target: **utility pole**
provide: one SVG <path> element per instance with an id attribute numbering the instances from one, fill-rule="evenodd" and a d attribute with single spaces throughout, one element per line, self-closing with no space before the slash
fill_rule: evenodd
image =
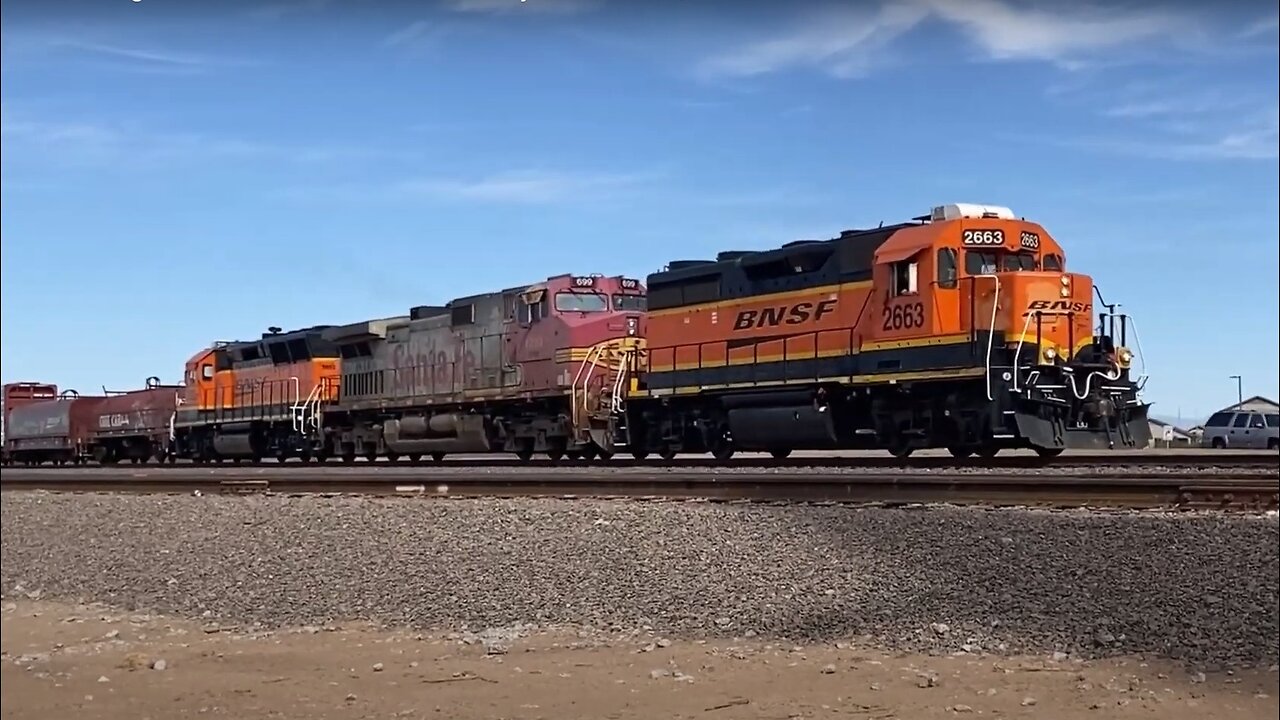
<path id="1" fill-rule="evenodd" d="M 1241 405 L 1243 402 L 1242 387 L 1242 375 L 1233 375 L 1229 378 L 1236 380 L 1237 387 L 1238 405 Z"/>

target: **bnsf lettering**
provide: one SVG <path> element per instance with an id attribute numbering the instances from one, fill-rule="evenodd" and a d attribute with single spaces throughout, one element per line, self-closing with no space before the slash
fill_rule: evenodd
<path id="1" fill-rule="evenodd" d="M 1057 300 L 1053 301 L 1045 300 L 1033 300 L 1028 305 L 1029 311 L 1052 311 L 1087 312 L 1093 310 L 1090 302 L 1079 302 L 1064 300 Z"/>
<path id="2" fill-rule="evenodd" d="M 811 320 L 817 321 L 834 310 L 838 301 L 829 299 L 817 303 L 803 302 L 790 306 L 770 307 L 759 310 L 744 310 L 739 312 L 735 320 L 734 331 L 777 326 L 782 324 L 793 325 L 802 324 Z"/>

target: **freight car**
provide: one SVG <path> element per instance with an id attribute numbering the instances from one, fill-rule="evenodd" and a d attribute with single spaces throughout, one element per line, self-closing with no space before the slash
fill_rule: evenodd
<path id="1" fill-rule="evenodd" d="M 78 464 L 95 460 L 106 465 L 125 460 L 135 463 L 171 458 L 169 450 L 178 386 L 163 386 L 157 377 L 147 379 L 145 389 L 132 391 L 106 391 L 100 396 L 80 396 L 74 389 L 58 393 L 56 385 L 26 382 L 4 385 L 6 438 L 4 444 L 6 463 L 40 464 L 45 462 Z"/>
<path id="2" fill-rule="evenodd" d="M 173 462 L 172 441 L 178 396 L 181 386 L 162 384 L 157 376 L 146 379 L 145 389 L 126 391 L 104 391 L 104 398 L 93 406 L 95 418 L 89 432 L 93 458 L 104 465 L 126 461 L 136 464 L 152 460 Z"/>
<path id="3" fill-rule="evenodd" d="M 350 462 L 358 456 L 440 460 L 448 453 L 512 452 L 525 460 L 540 452 L 553 458 L 607 456 L 614 452 L 615 420 L 629 379 L 625 372 L 642 343 L 645 302 L 645 287 L 638 280 L 619 277 L 558 275 L 537 284 L 455 299 L 445 305 L 413 307 L 409 315 L 332 328 L 324 336 L 337 346 L 343 362 L 338 401 L 322 409 L 324 441 L 331 452 Z"/>
<path id="4" fill-rule="evenodd" d="M 725 460 L 737 450 L 768 451 L 781 458 L 798 449 L 883 448 L 902 458 L 919 448 L 947 448 L 954 456 L 993 456 L 1003 448 L 1030 448 L 1049 458 L 1069 447 L 1144 447 L 1148 440 L 1147 406 L 1138 396 L 1143 379 L 1132 379 L 1127 317 L 1107 306 L 1094 329 L 1094 285 L 1089 275 L 1067 271 L 1065 251 L 1041 225 L 1018 218 L 1007 208 L 953 203 L 904 224 L 845 232 L 831 240 L 794 242 L 766 252 L 723 252 L 713 261 L 680 261 L 648 277 L 647 371 L 628 399 L 621 439 L 636 456 L 707 452 Z"/>
<path id="5" fill-rule="evenodd" d="M 58 394 L 56 385 L 38 383 L 15 383 L 4 386 L 5 406 L 5 462 L 10 463 L 37 464 L 48 462 L 59 464 L 85 462 L 92 458 L 91 430 L 95 419 L 94 407 L 105 398 L 98 396 L 81 397 L 76 390 L 65 390 Z"/>

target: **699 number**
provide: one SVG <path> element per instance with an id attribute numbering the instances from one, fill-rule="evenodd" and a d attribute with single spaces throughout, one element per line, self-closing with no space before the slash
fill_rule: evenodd
<path id="1" fill-rule="evenodd" d="M 918 328 L 924 326 L 923 303 L 911 303 L 884 307 L 883 312 L 883 330 L 892 330 Z"/>

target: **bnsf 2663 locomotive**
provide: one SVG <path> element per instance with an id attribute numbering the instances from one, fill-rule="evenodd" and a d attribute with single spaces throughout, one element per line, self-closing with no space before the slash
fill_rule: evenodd
<path id="1" fill-rule="evenodd" d="M 197 460 L 435 458 L 454 453 L 510 452 L 520 457 L 605 457 L 624 449 L 637 456 L 708 452 L 725 459 L 737 450 L 768 451 L 781 458 L 796 449 L 882 448 L 903 457 L 920 448 L 948 448 L 955 456 L 991 456 L 1003 448 L 1031 448 L 1047 458 L 1067 448 L 1141 447 L 1148 443 L 1147 407 L 1131 374 L 1128 319 L 1103 303 L 1089 276 L 1068 271 L 1064 249 L 1040 226 L 999 207 L 947 204 L 909 223 L 843 233 L 832 240 L 794 242 L 768 251 L 722 252 L 714 261 L 677 261 L 644 282 L 620 277 L 560 275 L 536 284 L 415 308 L 406 316 L 267 334 L 253 341 L 217 343 L 189 359 L 182 389 L 151 391 L 162 410 L 176 402 L 168 423 L 138 419 L 136 432 L 99 417 L 93 453 L 105 458 L 158 456 Z M 33 422 L 13 422 L 5 445 L 8 459 L 42 460 L 52 446 L 88 447 L 84 437 L 64 438 L 37 417 L 80 417 L 48 399 L 49 408 L 25 407 Z"/>
<path id="2" fill-rule="evenodd" d="M 1006 208 L 947 204 L 910 223 L 843 233 L 833 240 L 792 243 L 764 252 L 724 252 L 714 261 L 681 261 L 648 278 L 647 368 L 640 386 L 628 399 L 627 442 L 636 453 L 708 452 L 725 459 L 737 449 L 769 451 L 780 457 L 795 449 L 882 448 L 902 457 L 919 448 L 946 447 L 955 455 L 993 455 L 1002 448 L 1031 448 L 1048 457 L 1068 447 L 1098 448 L 1146 446 L 1149 434 L 1146 408 L 1130 375 L 1131 352 L 1126 348 L 1127 318 L 1106 312 L 1094 329 L 1094 286 L 1088 275 L 1067 271 L 1065 252 L 1040 225 L 1017 218 Z"/>

